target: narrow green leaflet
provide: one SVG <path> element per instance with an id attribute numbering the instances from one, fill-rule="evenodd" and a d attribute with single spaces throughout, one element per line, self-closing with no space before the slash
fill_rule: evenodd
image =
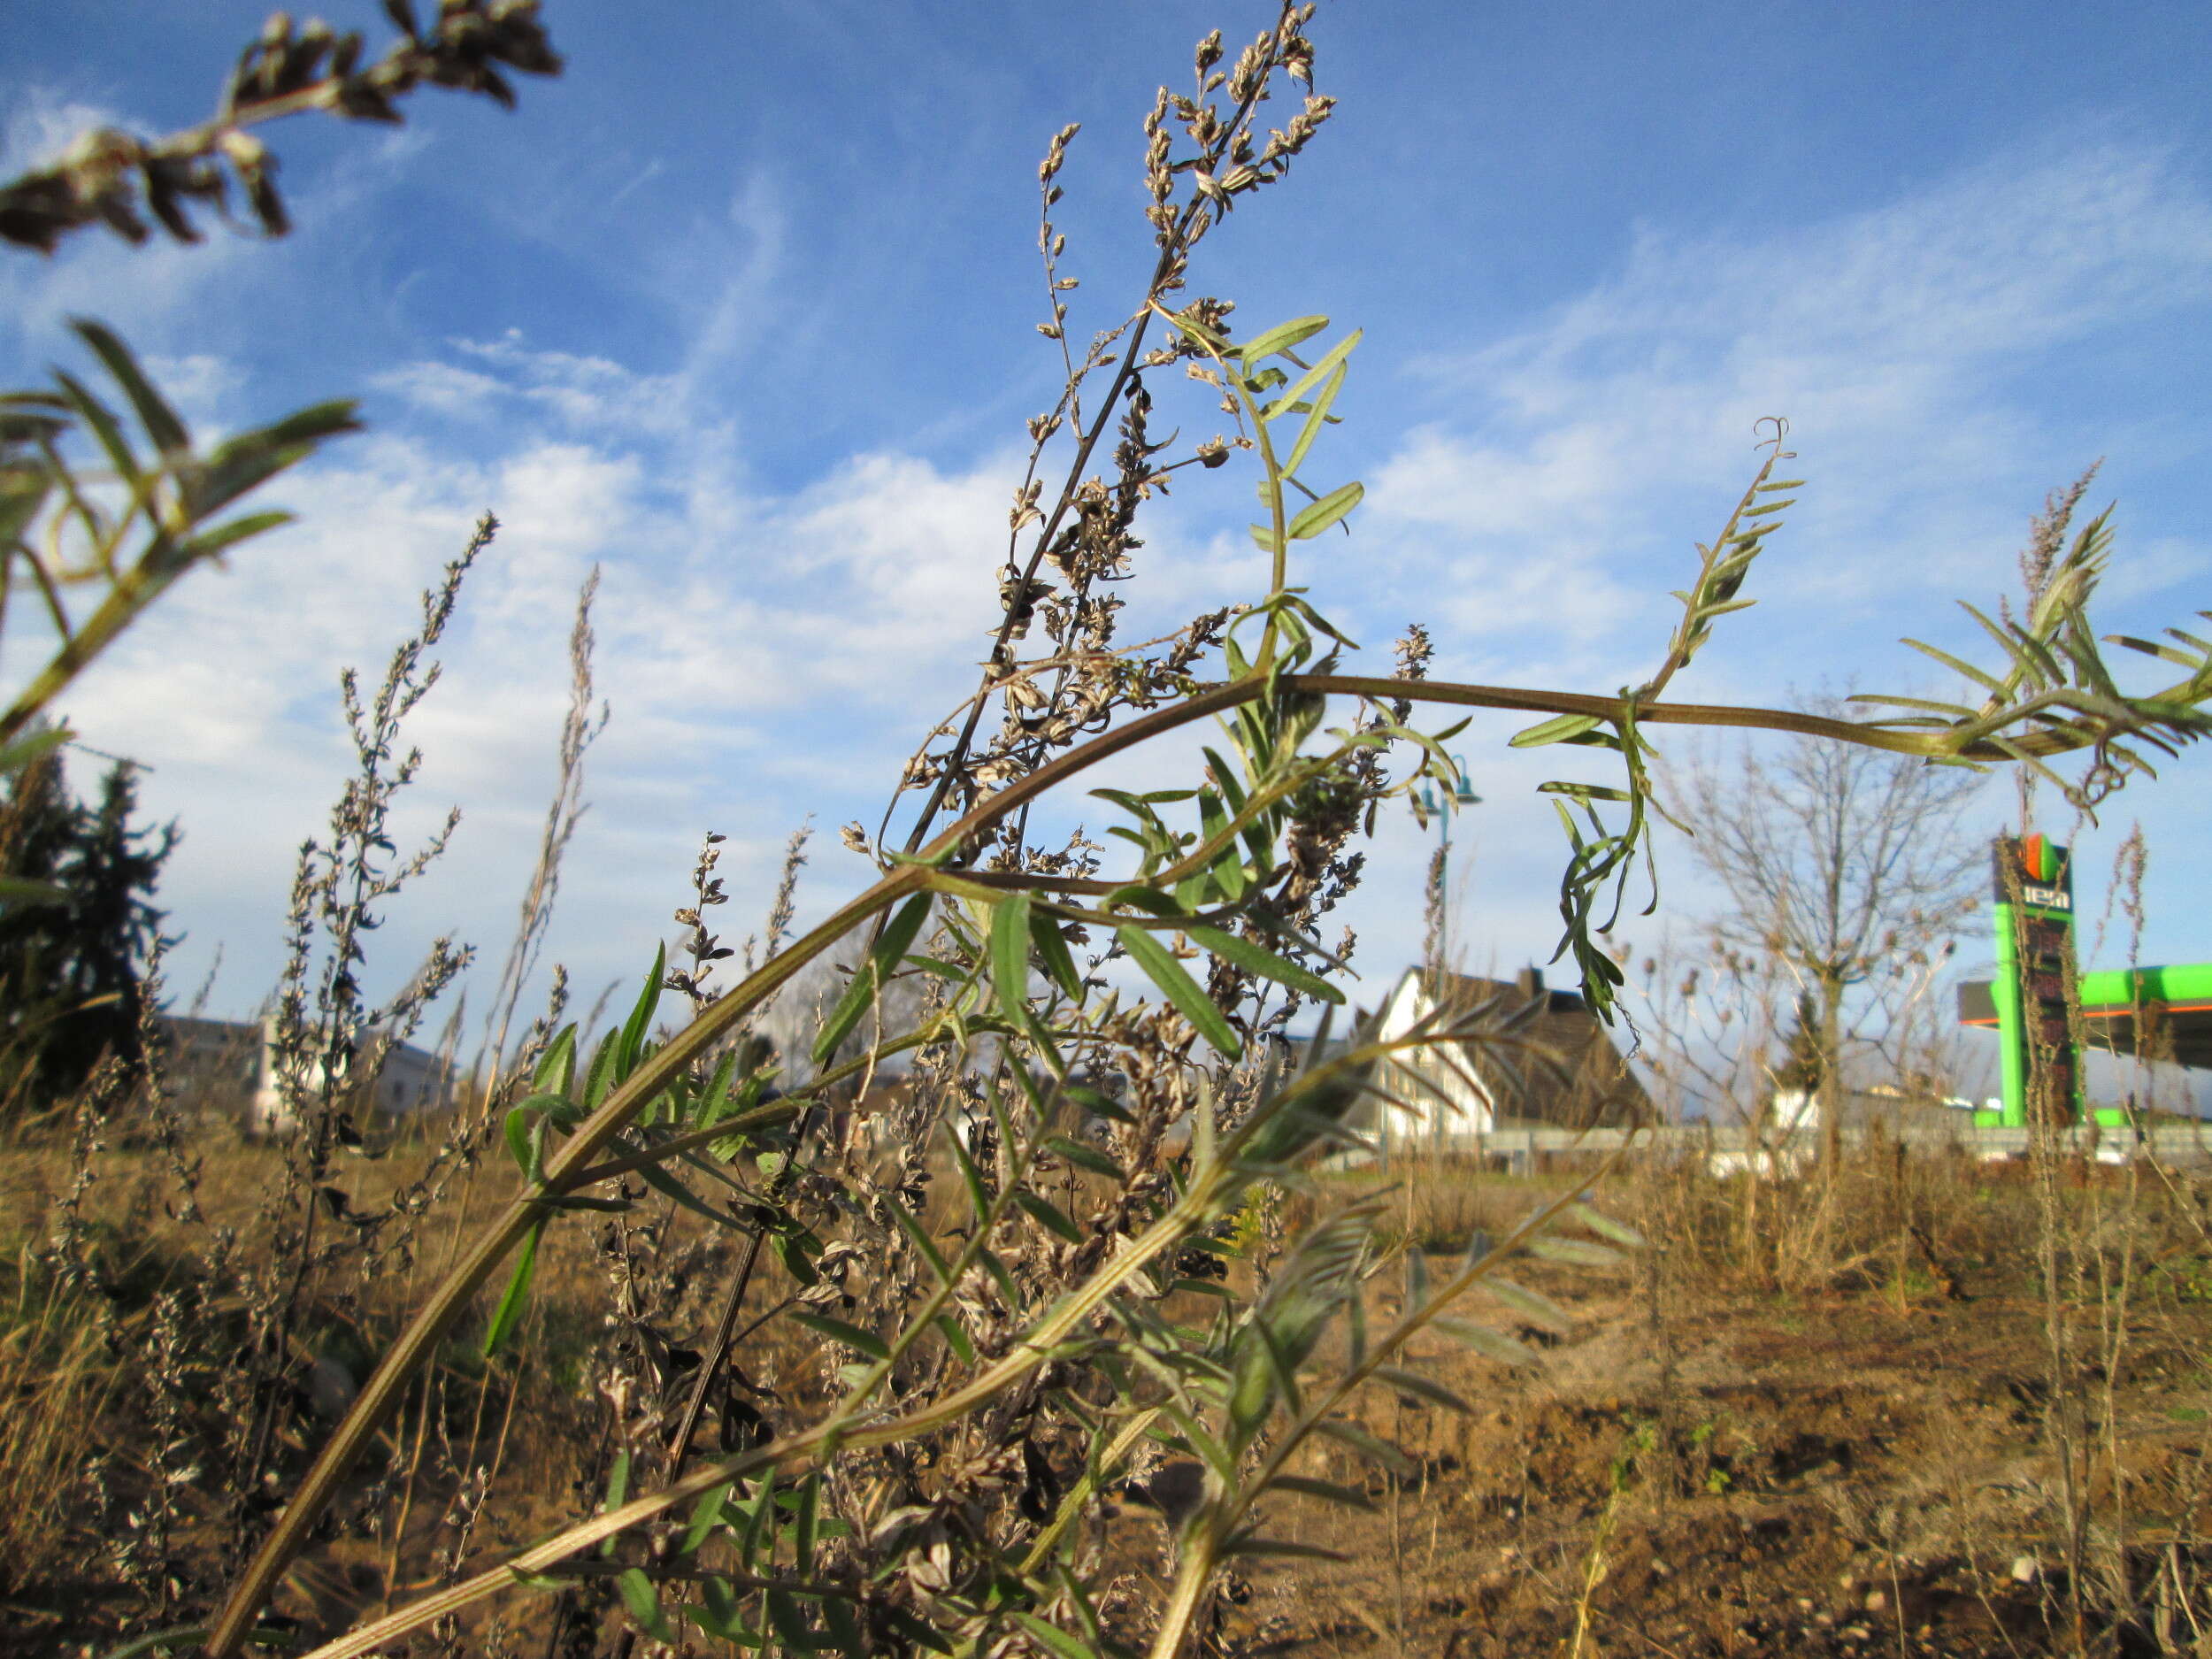
<path id="1" fill-rule="evenodd" d="M 1045 1148 L 1077 1166 L 1118 1180 L 1126 1179 L 1125 1175 L 1118 1164 L 1102 1150 L 1064 1135 L 1056 1134 L 1047 1138 L 1043 1143 Z"/>
<path id="2" fill-rule="evenodd" d="M 487 1360 L 494 1356 L 524 1316 L 534 1272 L 535 1259 L 544 1225 L 541 1221 L 526 1233 L 510 1280 L 488 1326 L 480 1351 Z"/>
<path id="3" fill-rule="evenodd" d="M 634 1070 L 643 1049 L 664 985 L 665 968 L 665 944 L 657 947 L 656 960 L 621 1033 L 614 1065 L 618 1079 L 626 1079 Z"/>
<path id="4" fill-rule="evenodd" d="M 866 964 L 854 975 L 850 985 L 822 1029 L 813 1052 L 817 1064 L 826 1064 L 872 1004 L 882 984 L 887 981 L 898 963 L 907 955 L 933 903 L 934 895 L 925 892 L 908 901 L 886 926 Z"/>
<path id="5" fill-rule="evenodd" d="M 1232 1062 L 1241 1057 L 1241 1045 L 1225 1015 L 1186 971 L 1179 961 L 1150 932 L 1129 924 L 1117 927 L 1117 936 L 1130 957 L 1207 1042 Z"/>
<path id="6" fill-rule="evenodd" d="M 1225 1558 L 1278 1558 L 1344 1562 L 1352 1558 L 1344 1554 L 1324 1547 L 1281 1540 L 1266 1539 L 1249 1534 L 1240 1534 L 1228 1540 L 1220 1552 Z"/>
<path id="7" fill-rule="evenodd" d="M 652 1582 L 641 1569 L 634 1567 L 623 1572 L 618 1581 L 626 1607 L 640 1627 L 658 1642 L 672 1645 L 676 1638 L 662 1610 L 657 1592 Z"/>
<path id="8" fill-rule="evenodd" d="M 1432 1328 L 1455 1339 L 1483 1356 L 1518 1369 L 1534 1369 L 1540 1363 L 1539 1356 L 1527 1346 L 1509 1336 L 1472 1322 L 1441 1317 L 1432 1322 Z"/>
<path id="9" fill-rule="evenodd" d="M 702 1495 L 690 1517 L 679 1552 L 687 1556 L 695 1554 L 709 1535 L 722 1522 L 725 1502 L 732 1490 L 732 1486 L 726 1484 L 710 1489 Z"/>
<path id="10" fill-rule="evenodd" d="M 1050 977 L 1072 1002 L 1080 1004 L 1084 996 L 1084 986 L 1066 940 L 1058 923 L 1049 914 L 1040 910 L 1032 913 L 1030 924 L 1032 938 L 1038 957 Z"/>
<path id="11" fill-rule="evenodd" d="M 1558 1333 L 1565 1333 L 1571 1328 L 1572 1321 L 1565 1310 L 1545 1296 L 1509 1280 L 1492 1276 L 1479 1280 L 1480 1287 L 1493 1297 L 1524 1316 L 1539 1327 Z"/>
<path id="12" fill-rule="evenodd" d="M 1292 349 L 1326 328 L 1330 319 L 1325 316 L 1309 316 L 1300 318 L 1265 330 L 1243 344 L 1231 348 L 1230 353 L 1240 360 L 1247 373 L 1268 357 Z"/>
<path id="13" fill-rule="evenodd" d="M 765 1599 L 769 1617 L 778 1636 L 795 1655 L 810 1655 L 820 1650 L 795 1599 L 787 1591 L 779 1588 L 767 1591 Z"/>
<path id="14" fill-rule="evenodd" d="M 1268 1489 L 1292 1492 L 1342 1506 L 1373 1512 L 1375 1506 L 1365 1493 L 1353 1487 L 1317 1479 L 1292 1475 L 1277 1475 L 1268 1482 Z"/>
<path id="15" fill-rule="evenodd" d="M 1540 1235 L 1527 1240 L 1525 1247 L 1530 1254 L 1583 1267 L 1618 1271 L 1627 1270 L 1632 1264 L 1628 1258 L 1612 1248 L 1586 1240 L 1559 1238 L 1548 1235 Z"/>
<path id="16" fill-rule="evenodd" d="M 789 1315 L 796 1322 L 877 1360 L 887 1358 L 889 1350 L 880 1338 L 846 1322 L 803 1310 L 795 1310 Z"/>
<path id="17" fill-rule="evenodd" d="M 1096 1659 L 1095 1650 L 1087 1643 L 1027 1613 L 1017 1611 L 1011 1615 L 1019 1626 L 1041 1645 L 1063 1659 Z"/>
<path id="18" fill-rule="evenodd" d="M 1282 983 L 1316 1000 L 1340 1004 L 1345 1000 L 1340 990 L 1294 962 L 1267 950 L 1248 938 L 1210 926 L 1194 926 L 1186 929 L 1188 938 L 1215 955 L 1258 977 Z"/>
<path id="19" fill-rule="evenodd" d="M 1071 1244 L 1080 1244 L 1086 1236 L 1065 1214 L 1049 1202 L 1026 1188 L 1017 1190 L 1013 1194 L 1013 1202 L 1051 1232 Z"/>
<path id="20" fill-rule="evenodd" d="M 1570 1206 L 1569 1213 L 1591 1230 L 1609 1240 L 1630 1249 L 1647 1248 L 1647 1240 L 1636 1229 L 1596 1210 L 1586 1202 L 1577 1202 Z"/>
<path id="21" fill-rule="evenodd" d="M 577 1049 L 578 1026 L 572 1023 L 562 1029 L 537 1064 L 533 1079 L 534 1092 L 546 1092 L 567 1096 L 572 1087 Z"/>
<path id="22" fill-rule="evenodd" d="M 1417 1371 L 1403 1367 L 1384 1365 L 1377 1367 L 1371 1374 L 1375 1379 L 1400 1391 L 1443 1407 L 1460 1415 L 1471 1417 L 1474 1415 L 1474 1407 L 1460 1394 Z"/>
<path id="23" fill-rule="evenodd" d="M 813 1570 L 819 1509 L 820 1477 L 818 1472 L 808 1477 L 799 1489 L 793 1529 L 794 1547 L 797 1569 L 802 1577 L 810 1576 Z"/>
<path id="24" fill-rule="evenodd" d="M 1026 893 L 1013 893 L 998 901 L 994 907 L 991 938 L 992 971 L 1000 1007 L 1017 1029 L 1025 1028 L 1032 1021 L 1028 1002 L 1029 952 L 1031 942 L 1031 899 Z"/>
<path id="25" fill-rule="evenodd" d="M 1598 717 L 1577 714 L 1562 714 L 1525 729 L 1509 740 L 1509 746 L 1517 748 L 1542 746 L 1569 740 L 1594 729 L 1603 723 Z"/>
<path id="26" fill-rule="evenodd" d="M 1286 533 L 1292 541 L 1314 538 L 1338 523 L 1357 506 L 1363 496 L 1363 485 L 1356 481 L 1340 487 L 1303 509 L 1290 523 Z"/>
<path id="27" fill-rule="evenodd" d="M 1318 1432 L 1357 1451 L 1402 1478 L 1409 1478 L 1416 1472 L 1415 1466 L 1402 1451 L 1356 1425 L 1341 1418 L 1324 1418 L 1316 1426 Z"/>
<path id="28" fill-rule="evenodd" d="M 92 349 L 132 403 L 148 435 L 166 461 L 174 461 L 190 453 L 189 440 L 182 422 L 142 373 L 128 348 L 103 325 L 87 318 L 71 318 L 71 328 Z"/>

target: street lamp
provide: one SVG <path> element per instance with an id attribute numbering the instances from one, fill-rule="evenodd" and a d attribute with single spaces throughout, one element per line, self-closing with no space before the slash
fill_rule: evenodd
<path id="1" fill-rule="evenodd" d="M 1440 885 L 1448 857 L 1452 814 L 1455 811 L 1482 802 L 1467 782 L 1467 768 L 1463 756 L 1451 756 L 1455 775 L 1454 786 L 1448 790 L 1438 787 L 1432 781 L 1425 783 L 1409 797 L 1417 822 L 1425 827 L 1432 815 L 1440 826 L 1439 880 Z"/>

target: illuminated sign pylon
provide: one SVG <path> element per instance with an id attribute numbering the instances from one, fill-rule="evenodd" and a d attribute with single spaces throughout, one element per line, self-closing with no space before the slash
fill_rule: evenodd
<path id="1" fill-rule="evenodd" d="M 1993 859 L 1997 973 L 1993 990 L 2001 1037 L 2002 1107 L 1998 1122 L 2017 1127 L 2036 1120 L 2065 1127 L 2078 1122 L 2082 1099 L 2081 1058 L 2073 1032 L 2071 1008 L 2075 1002 L 2074 911 L 2070 851 L 2038 834 L 1997 839 Z"/>

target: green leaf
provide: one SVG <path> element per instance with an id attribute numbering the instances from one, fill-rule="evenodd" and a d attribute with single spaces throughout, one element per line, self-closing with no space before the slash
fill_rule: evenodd
<path id="1" fill-rule="evenodd" d="M 1585 1267 L 1613 1271 L 1627 1271 L 1632 1264 L 1626 1256 L 1609 1247 L 1586 1240 L 1539 1235 L 1527 1240 L 1525 1247 L 1532 1255 Z"/>
<path id="2" fill-rule="evenodd" d="M 1028 1002 L 1029 952 L 1031 941 L 1031 900 L 1026 893 L 1013 893 L 995 902 L 993 910 L 991 948 L 993 978 L 1001 1009 L 1018 1030 L 1032 1024 Z"/>
<path id="3" fill-rule="evenodd" d="M 733 1489 L 733 1485 L 726 1483 L 710 1489 L 702 1494 L 690 1517 L 680 1549 L 680 1554 L 687 1556 L 694 1555 L 723 1518 L 725 1502 Z"/>
<path id="4" fill-rule="evenodd" d="M 1071 1084 L 1065 1087 L 1064 1092 L 1070 1100 L 1079 1105 L 1091 1115 L 1127 1125 L 1134 1125 L 1138 1120 L 1125 1108 L 1099 1089 L 1087 1085 Z"/>
<path id="5" fill-rule="evenodd" d="M 1084 1241 L 1085 1235 L 1065 1214 L 1049 1202 L 1029 1189 L 1022 1188 L 1012 1194 L 1013 1202 L 1025 1212 L 1066 1242 L 1078 1245 Z"/>
<path id="6" fill-rule="evenodd" d="M 52 480 L 42 471 L 11 467 L 0 474 L 0 549 L 17 546 L 24 532 L 35 518 L 52 490 Z"/>
<path id="7" fill-rule="evenodd" d="M 189 439 L 180 420 L 144 375 L 127 346 L 102 324 L 86 318 L 71 318 L 69 326 L 90 346 L 134 405 L 149 437 L 167 461 L 174 461 L 189 453 Z"/>
<path id="8" fill-rule="evenodd" d="M 818 1526 L 821 1479 L 818 1472 L 808 1477 L 799 1489 L 793 1529 L 794 1547 L 797 1570 L 802 1577 L 811 1576 Z"/>
<path id="9" fill-rule="evenodd" d="M 1066 940 L 1057 921 L 1048 913 L 1039 910 L 1031 914 L 1031 936 L 1039 958 L 1048 975 L 1073 1002 L 1079 1004 L 1084 999 L 1084 987 Z"/>
<path id="10" fill-rule="evenodd" d="M 1345 1000 L 1340 990 L 1294 962 L 1271 952 L 1248 938 L 1210 926 L 1194 926 L 1186 929 L 1188 938 L 1215 955 L 1254 975 L 1286 985 L 1315 1000 L 1340 1004 Z"/>
<path id="11" fill-rule="evenodd" d="M 573 1194 L 565 1194 L 548 1196 L 537 1201 L 545 1207 L 557 1211 L 580 1211 L 590 1213 L 627 1213 L 636 1208 L 634 1201 L 618 1198 L 605 1198 Z"/>
<path id="12" fill-rule="evenodd" d="M 195 559 L 211 557 L 251 537 L 294 521 L 295 514 L 282 511 L 269 511 L 236 518 L 184 541 L 179 550 L 183 557 Z"/>
<path id="13" fill-rule="evenodd" d="M 1331 422 L 1329 411 L 1347 378 L 1349 367 L 1340 363 L 1308 411 L 1306 422 L 1288 457 L 1281 465 L 1286 476 L 1294 475 L 1323 427 Z"/>
<path id="14" fill-rule="evenodd" d="M 788 1591 L 772 1587 L 765 1593 L 766 1606 L 770 1619 L 780 1639 L 795 1654 L 810 1655 L 819 1651 L 810 1630 L 796 1601 Z"/>
<path id="15" fill-rule="evenodd" d="M 688 1609 L 689 1615 L 710 1633 L 735 1646 L 761 1647 L 759 1633 L 746 1625 L 741 1617 L 739 1605 L 726 1580 L 709 1576 L 700 1582 L 704 1605 Z"/>
<path id="16" fill-rule="evenodd" d="M 1561 714 L 1522 731 L 1509 740 L 1509 746 L 1517 748 L 1536 747 L 1563 741 L 1594 729 L 1603 723 L 1598 717 L 1577 714 Z"/>
<path id="17" fill-rule="evenodd" d="M 817 1604 L 831 1644 L 841 1651 L 860 1659 L 869 1651 L 864 1645 L 862 1634 L 845 1602 L 837 1597 L 823 1596 Z"/>
<path id="18" fill-rule="evenodd" d="M 1249 1534 L 1239 1534 L 1226 1542 L 1221 1552 L 1223 1558 L 1275 1558 L 1345 1562 L 1353 1558 L 1345 1554 L 1319 1546 L 1282 1540 L 1265 1539 Z"/>
<path id="19" fill-rule="evenodd" d="M 956 1316 L 947 1313 L 939 1315 L 933 1323 L 955 1356 L 963 1364 L 973 1366 L 976 1357 L 974 1347 L 967 1333 Z"/>
<path id="20" fill-rule="evenodd" d="M 1513 1338 L 1472 1322 L 1440 1317 L 1432 1322 L 1432 1328 L 1455 1339 L 1485 1357 L 1517 1368 L 1534 1368 L 1541 1362 L 1535 1351 Z"/>
<path id="21" fill-rule="evenodd" d="M 1347 358 L 1363 336 L 1363 330 L 1356 330 L 1319 358 L 1297 380 L 1270 400 L 1261 411 L 1261 419 L 1271 422 L 1285 413 L 1298 412 L 1299 401 L 1332 373 L 1340 377 Z M 1295 473 L 1295 464 L 1285 463 L 1281 470 L 1286 478 Z M 1313 421 L 1310 419 L 1307 430 L 1311 430 Z"/>
<path id="22" fill-rule="evenodd" d="M 1099 1148 L 1074 1140 L 1067 1136 L 1056 1134 L 1047 1138 L 1043 1143 L 1045 1149 L 1054 1153 L 1077 1166 L 1118 1180 L 1126 1180 L 1125 1173 L 1113 1159 Z"/>
<path id="23" fill-rule="evenodd" d="M 672 1173 L 661 1166 L 649 1164 L 638 1166 L 636 1171 L 648 1184 L 669 1197 L 681 1207 L 726 1229 L 734 1228 L 737 1224 L 730 1214 L 707 1203 Z"/>
<path id="24" fill-rule="evenodd" d="M 578 1026 L 572 1022 L 561 1030 L 536 1064 L 533 1079 L 533 1090 L 566 1096 L 572 1090 L 576 1056 Z"/>
<path id="25" fill-rule="evenodd" d="M 1375 1379 L 1400 1391 L 1432 1402 L 1463 1416 L 1474 1416 L 1474 1407 L 1460 1394 L 1417 1371 L 1404 1367 L 1380 1365 L 1371 1374 Z"/>
<path id="26" fill-rule="evenodd" d="M 933 1627 L 913 1616 L 895 1607 L 879 1603 L 877 1610 L 879 1616 L 906 1639 L 937 1654 L 950 1655 L 956 1652 L 951 1641 Z"/>
<path id="27" fill-rule="evenodd" d="M 334 435 L 361 430 L 353 399 L 330 401 L 303 409 L 270 426 L 243 433 L 219 445 L 202 464 L 180 469 L 186 506 L 196 521 L 211 515 L 273 476 L 312 455 L 322 441 Z"/>
<path id="28" fill-rule="evenodd" d="M 1521 1314 L 1539 1327 L 1563 1334 L 1572 1328 L 1572 1320 L 1566 1311 L 1540 1294 L 1511 1281 L 1493 1276 L 1482 1279 L 1479 1282 L 1483 1289 L 1494 1298 Z"/>
<path id="29" fill-rule="evenodd" d="M 1131 924 L 1117 927 L 1117 936 L 1131 958 L 1208 1043 L 1232 1063 L 1241 1057 L 1241 1045 L 1225 1015 L 1186 971 L 1171 951 L 1148 931 Z"/>
<path id="30" fill-rule="evenodd" d="M 1402 1450 L 1376 1436 L 1359 1425 L 1340 1418 L 1323 1418 L 1314 1425 L 1317 1431 L 1378 1463 L 1401 1479 L 1410 1479 L 1416 1472 L 1416 1467 Z"/>
<path id="31" fill-rule="evenodd" d="M 921 1219 L 906 1209 L 904 1205 L 895 1197 L 886 1201 L 886 1206 L 910 1241 L 929 1264 L 941 1286 L 951 1283 L 951 1270 L 949 1263 L 927 1232 Z"/>
<path id="32" fill-rule="evenodd" d="M 875 1001 L 879 989 L 910 948 L 933 902 L 934 895 L 925 891 L 907 902 L 887 924 L 866 963 L 855 973 L 850 985 L 822 1029 L 814 1047 L 814 1057 L 818 1064 L 826 1064 Z"/>
<path id="33" fill-rule="evenodd" d="M 787 1231 L 780 1231 L 772 1235 L 772 1247 L 780 1263 L 796 1283 L 804 1287 L 810 1287 L 818 1281 L 819 1277 L 813 1264 L 813 1257 L 820 1254 L 822 1246 L 814 1234 L 802 1227 Z"/>
<path id="34" fill-rule="evenodd" d="M 111 411 L 72 376 L 57 369 L 54 378 L 74 412 L 90 427 L 119 475 L 127 482 L 136 486 L 144 476 Z"/>
<path id="35" fill-rule="evenodd" d="M 1363 484 L 1355 481 L 1339 488 L 1302 510 L 1290 523 L 1286 534 L 1292 541 L 1314 538 L 1338 523 L 1357 506 L 1363 497 Z"/>
<path id="36" fill-rule="evenodd" d="M 1373 1512 L 1375 1505 L 1364 1493 L 1356 1488 L 1317 1479 L 1291 1475 L 1278 1475 L 1269 1481 L 1267 1489 L 1292 1492 L 1346 1507 Z"/>
<path id="37" fill-rule="evenodd" d="M 984 1183 L 969 1150 L 949 1117 L 942 1121 L 947 1142 L 969 1197 L 973 1219 L 979 1225 L 990 1210 L 989 1198 Z"/>
<path id="38" fill-rule="evenodd" d="M 1097 1659 L 1096 1650 L 1087 1643 L 1029 1614 L 1016 1609 L 1011 1616 L 1017 1624 L 1040 1644 L 1063 1659 Z"/>
<path id="39" fill-rule="evenodd" d="M 525 1313 L 534 1271 L 535 1261 L 544 1223 L 534 1224 L 524 1236 L 511 1277 L 488 1328 L 480 1352 L 487 1360 L 494 1356 L 518 1324 Z"/>
<path id="40" fill-rule="evenodd" d="M 618 1079 L 626 1079 L 634 1069 L 642 1052 L 663 988 L 665 972 L 665 943 L 657 946 L 656 960 L 621 1033 L 614 1068 Z"/>
<path id="41" fill-rule="evenodd" d="M 1248 376 L 1253 367 L 1269 357 L 1294 348 L 1304 341 L 1323 331 L 1330 325 L 1326 316 L 1307 316 L 1266 329 L 1242 344 L 1233 346 L 1225 355 L 1237 357 Z"/>
<path id="42" fill-rule="evenodd" d="M 662 1610 L 657 1588 L 641 1569 L 633 1567 L 620 1574 L 618 1582 L 626 1607 L 635 1622 L 656 1641 L 673 1644 L 675 1636 Z"/>
<path id="43" fill-rule="evenodd" d="M 1920 651 L 2001 697 L 2007 695 L 2005 687 L 2001 682 L 1985 672 L 1944 651 L 1915 639 L 1906 638 L 1901 641 Z"/>
<path id="44" fill-rule="evenodd" d="M 532 1130 L 535 1115 L 526 1108 L 518 1106 L 505 1114 L 504 1134 L 507 1145 L 518 1168 L 534 1186 L 541 1178 L 541 1168 L 537 1168 L 536 1150 L 532 1142 Z"/>
<path id="45" fill-rule="evenodd" d="M 879 1361 L 888 1357 L 889 1350 L 882 1340 L 872 1333 L 841 1320 L 802 1310 L 795 1310 L 790 1316 L 797 1323 Z"/>
<path id="46" fill-rule="evenodd" d="M 76 732 L 65 725 L 17 738 L 0 749 L 0 778 L 23 770 L 36 760 L 58 751 L 78 735 Z"/>
<path id="47" fill-rule="evenodd" d="M 1570 1206 L 1569 1212 L 1591 1230 L 1628 1248 L 1641 1249 L 1649 1248 L 1645 1236 L 1630 1225 L 1601 1213 L 1586 1202 L 1577 1202 Z"/>

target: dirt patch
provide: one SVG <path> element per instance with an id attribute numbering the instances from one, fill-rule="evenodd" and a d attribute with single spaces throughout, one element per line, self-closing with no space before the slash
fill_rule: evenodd
<path id="1" fill-rule="evenodd" d="M 1294 1496 L 1270 1509 L 1268 1532 L 1347 1557 L 1257 1567 L 1225 1632 L 1236 1651 L 1288 1655 L 1365 1651 L 1474 1659 L 1573 1650 L 1587 1655 L 1981 1655 L 2153 1651 L 2168 1566 L 2194 1581 L 2208 1463 L 2201 1380 L 2152 1362 L 2126 1380 L 2118 1439 L 2076 1458 L 2077 1482 L 2109 1490 L 2115 1452 L 2128 1500 L 2130 1540 L 2092 1540 L 2082 1570 L 2124 1580 L 2139 1617 L 2076 1632 L 2066 1610 L 2063 1468 L 2047 1419 L 2047 1354 L 2039 1309 L 2023 1301 L 1907 1306 L 1874 1295 L 1718 1302 L 1654 1325 L 1628 1302 L 1584 1302 L 1576 1331 L 1548 1355 L 1544 1374 L 1523 1379 L 1461 1355 L 1429 1354 L 1423 1364 L 1479 1404 L 1471 1419 L 1414 1401 L 1386 1403 L 1367 1423 L 1414 1454 L 1418 1474 L 1401 1484 L 1331 1447 L 1300 1471 L 1359 1486 L 1375 1507 L 1368 1515 Z M 2192 1634 L 2184 1612 L 2168 1606 L 2164 1623 L 2182 1652 Z M 2207 1335 L 2200 1316 L 2169 1335 L 2185 1348 Z"/>

